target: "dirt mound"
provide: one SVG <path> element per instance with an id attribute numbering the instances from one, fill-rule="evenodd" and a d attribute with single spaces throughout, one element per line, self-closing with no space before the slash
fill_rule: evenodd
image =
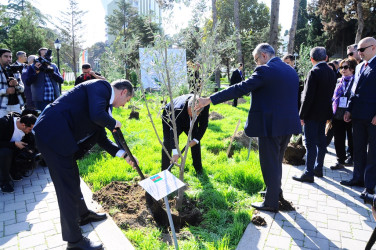
<path id="1" fill-rule="evenodd" d="M 238 102 L 237 103 L 238 105 L 241 104 L 248 102 L 243 98 L 238 98 Z M 225 103 L 231 105 L 233 104 L 233 100 L 228 100 L 230 101 L 226 101 Z"/>
<path id="2" fill-rule="evenodd" d="M 134 228 L 144 228 L 150 226 L 160 226 L 165 229 L 169 226 L 166 213 L 163 209 L 161 214 L 153 214 L 152 211 L 156 211 L 148 207 L 145 195 L 145 191 L 142 187 L 135 183 L 129 183 L 116 181 L 109 184 L 93 194 L 93 199 L 99 202 L 108 213 L 110 213 L 118 226 L 123 229 Z M 192 225 L 198 225 L 202 219 L 202 215 L 196 205 L 195 201 L 184 199 L 183 203 L 183 207 L 181 211 L 172 210 L 174 225 L 177 231 L 187 224 Z M 172 209 L 175 205 L 175 200 L 172 199 L 168 201 Z M 159 204 L 163 207 L 164 203 L 159 200 Z"/>
<path id="3" fill-rule="evenodd" d="M 139 120 L 139 112 L 137 111 L 131 111 L 130 116 L 129 114 L 129 119 L 135 119 Z"/>
<path id="4" fill-rule="evenodd" d="M 213 113 L 212 111 L 209 115 L 209 119 L 212 120 L 220 120 L 224 118 L 224 116 L 222 116 L 222 115 L 218 113 L 213 111 Z"/>
<path id="5" fill-rule="evenodd" d="M 258 148 L 258 142 L 257 138 L 253 137 L 249 137 L 245 134 L 244 130 L 242 131 L 238 131 L 235 135 L 233 139 L 233 143 L 235 142 L 239 147 L 243 147 L 248 148 L 250 143 L 251 143 L 251 149 L 253 150 L 257 150 Z M 228 139 L 230 139 L 229 137 Z"/>
<path id="6" fill-rule="evenodd" d="M 283 163 L 294 165 L 303 165 L 305 164 L 305 160 L 303 158 L 306 152 L 305 146 L 298 144 L 289 143 L 286 149 L 284 156 Z"/>
<path id="7" fill-rule="evenodd" d="M 258 216 L 254 216 L 251 220 L 251 221 L 254 225 L 261 226 L 265 226 L 267 224 L 264 218 L 263 217 L 256 215 Z"/>
<path id="8" fill-rule="evenodd" d="M 296 210 L 294 206 L 293 207 L 293 203 L 288 201 L 283 198 L 280 198 L 278 204 L 279 202 L 279 210 L 282 211 L 294 211 Z"/>

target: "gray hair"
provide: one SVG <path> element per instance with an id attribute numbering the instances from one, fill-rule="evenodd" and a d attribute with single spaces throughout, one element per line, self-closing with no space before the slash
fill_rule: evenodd
<path id="1" fill-rule="evenodd" d="M 254 56 L 257 54 L 265 53 L 271 56 L 271 57 L 275 56 L 275 51 L 273 47 L 267 43 L 261 43 L 257 45 L 257 46 L 252 53 L 253 57 Z"/>
<path id="2" fill-rule="evenodd" d="M 357 44 L 353 44 L 348 46 L 347 45 L 347 49 L 353 49 L 351 48 L 356 49 L 357 49 L 358 45 Z"/>
<path id="3" fill-rule="evenodd" d="M 35 55 L 29 55 L 28 59 L 26 60 L 28 60 L 28 64 L 32 64 L 37 56 Z"/>
<path id="4" fill-rule="evenodd" d="M 199 97 L 198 95 L 192 95 L 192 96 L 188 101 L 188 107 L 193 107 L 194 109 L 195 105 L 193 102 L 195 100 L 197 101 Z M 200 113 L 203 109 L 203 107 L 198 110 L 195 112 Z"/>
<path id="5" fill-rule="evenodd" d="M 127 96 L 132 96 L 134 95 L 134 91 L 133 86 L 129 80 L 124 79 L 120 79 L 110 83 L 112 84 L 110 85 L 119 90 L 122 90 L 127 89 L 128 92 Z"/>
<path id="6" fill-rule="evenodd" d="M 326 60 L 327 55 L 326 53 L 326 49 L 323 47 L 315 47 L 311 49 L 310 53 L 310 57 L 314 59 L 313 60 L 317 62 Z"/>
<path id="7" fill-rule="evenodd" d="M 26 55 L 26 52 L 22 51 L 18 51 L 16 54 L 16 56 L 17 58 L 23 55 Z"/>

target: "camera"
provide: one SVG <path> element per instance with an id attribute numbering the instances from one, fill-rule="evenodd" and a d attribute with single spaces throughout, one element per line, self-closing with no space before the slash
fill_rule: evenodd
<path id="1" fill-rule="evenodd" d="M 21 73 L 24 67 L 23 65 L 7 65 L 5 69 L 9 75 L 14 75 L 16 73 Z"/>
<path id="2" fill-rule="evenodd" d="M 367 204 L 372 205 L 375 209 L 376 207 L 376 195 L 367 193 L 367 192 L 361 194 L 361 198 L 363 199 L 365 204 Z"/>
<path id="3" fill-rule="evenodd" d="M 41 65 L 39 68 L 40 71 L 47 73 L 52 73 L 54 72 L 54 68 L 51 65 L 51 60 L 52 50 L 48 49 L 44 57 L 39 57 L 35 59 L 34 63 L 35 63 L 39 62 Z"/>

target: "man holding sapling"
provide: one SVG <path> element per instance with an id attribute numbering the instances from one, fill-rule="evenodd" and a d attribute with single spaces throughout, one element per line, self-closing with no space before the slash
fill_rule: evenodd
<path id="1" fill-rule="evenodd" d="M 214 94 L 207 98 L 199 98 L 195 109 L 200 109 L 211 103 L 215 105 L 241 96 L 251 92 L 252 96 L 252 104 L 248 114 L 248 119 L 245 126 L 245 132 L 248 137 L 259 137 L 259 151 L 260 163 L 264 181 L 267 187 L 264 202 L 259 202 L 250 204 L 256 209 L 277 212 L 279 208 L 279 199 L 283 198 L 281 186 L 282 170 L 282 162 L 285 150 L 292 134 L 297 134 L 301 133 L 301 127 L 296 103 L 297 103 L 299 80 L 297 73 L 293 68 L 281 61 L 275 54 L 273 47 L 266 43 L 262 43 L 257 46 L 253 52 L 254 61 L 258 65 L 249 79 Z"/>

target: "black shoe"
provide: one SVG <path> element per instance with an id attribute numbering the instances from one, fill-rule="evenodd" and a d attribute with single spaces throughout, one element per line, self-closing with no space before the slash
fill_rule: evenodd
<path id="1" fill-rule="evenodd" d="M 336 170 L 343 169 L 344 168 L 344 164 L 343 166 L 342 164 L 337 162 L 336 165 L 330 167 L 331 170 Z"/>
<path id="2" fill-rule="evenodd" d="M 322 170 L 318 170 L 314 169 L 314 176 L 319 177 L 323 177 L 323 171 Z"/>
<path id="3" fill-rule="evenodd" d="M 263 211 L 268 211 L 276 213 L 278 212 L 278 208 L 269 207 L 264 205 L 264 202 L 254 202 L 256 203 L 252 203 L 251 206 L 258 210 Z"/>
<path id="4" fill-rule="evenodd" d="M 374 194 L 374 190 L 366 188 L 361 192 L 360 197 L 363 198 L 366 194 L 370 194 L 373 195 Z"/>
<path id="5" fill-rule="evenodd" d="M 346 186 L 355 186 L 364 187 L 364 182 L 362 181 L 352 179 L 348 180 L 340 181 L 340 184 Z"/>
<path id="6" fill-rule="evenodd" d="M 352 157 L 349 157 L 349 158 L 345 160 L 344 165 L 347 166 L 352 166 L 353 165 L 353 161 Z"/>
<path id="7" fill-rule="evenodd" d="M 4 193 L 13 193 L 14 191 L 14 189 L 12 185 L 8 182 L 1 185 L 1 191 Z"/>
<path id="8" fill-rule="evenodd" d="M 93 242 L 89 239 L 85 237 L 81 237 L 83 238 L 79 241 L 75 243 L 68 242 L 67 244 L 67 248 L 65 249 L 74 250 L 99 250 L 103 249 L 103 245 L 100 243 L 95 243 Z"/>
<path id="9" fill-rule="evenodd" d="M 294 178 L 292 179 L 297 181 L 304 182 L 313 183 L 314 181 L 314 176 L 309 176 L 305 174 L 302 174 L 300 177 L 296 176 L 291 177 Z"/>
<path id="10" fill-rule="evenodd" d="M 96 222 L 98 221 L 105 220 L 107 217 L 108 216 L 104 213 L 96 213 L 90 210 L 89 211 L 86 215 L 85 215 L 81 217 L 80 221 L 80 225 L 82 226 L 92 222 Z"/>
<path id="11" fill-rule="evenodd" d="M 13 181 L 21 181 L 22 179 L 22 175 L 21 175 L 17 173 L 13 174 L 11 173 L 10 175 Z"/>
<path id="12" fill-rule="evenodd" d="M 260 196 L 264 198 L 266 194 L 266 193 L 265 189 L 264 191 L 261 191 L 257 192 L 261 195 Z M 283 200 L 284 198 L 283 197 L 283 193 L 282 191 L 279 195 L 279 200 Z"/>

